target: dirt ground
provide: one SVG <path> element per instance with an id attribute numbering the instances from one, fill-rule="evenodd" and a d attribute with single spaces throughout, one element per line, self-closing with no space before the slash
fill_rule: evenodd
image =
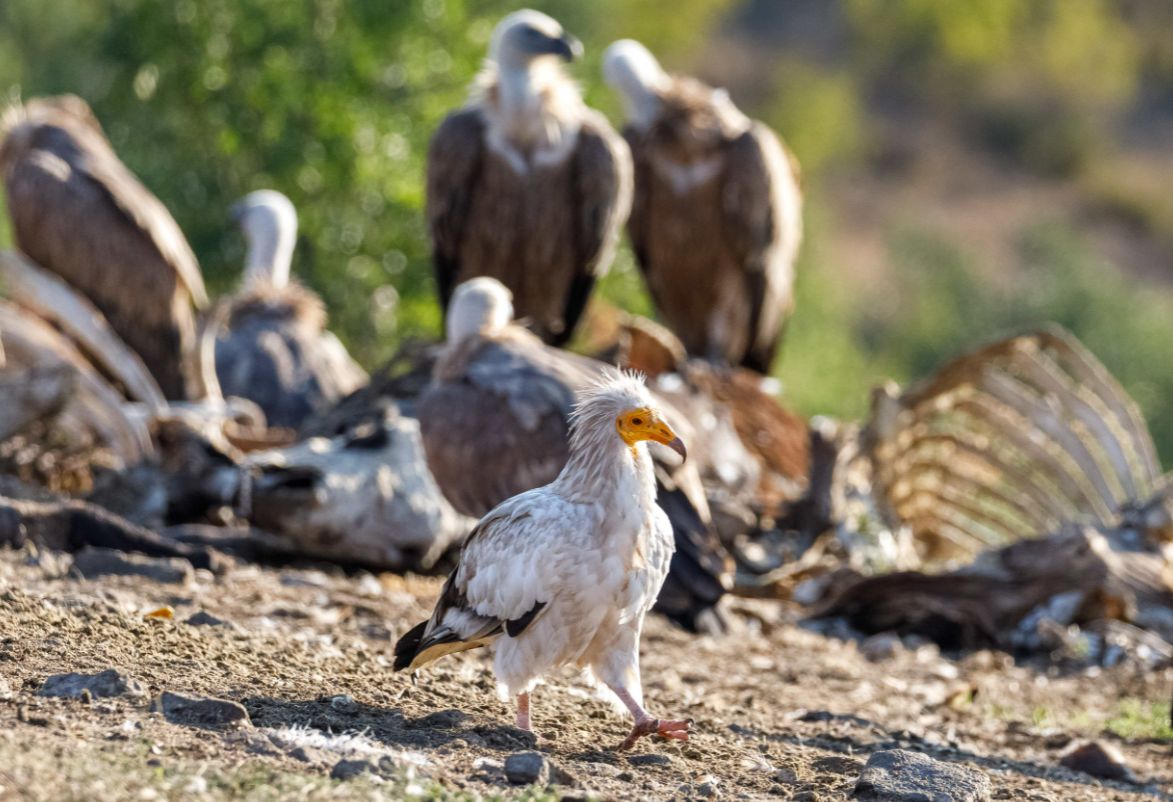
<path id="1" fill-rule="evenodd" d="M 450 657 L 416 681 L 389 671 L 395 637 L 429 611 L 439 580 L 239 567 L 216 577 L 201 570 L 174 584 L 131 575 L 80 579 L 66 554 L 0 551 L 0 800 L 327 799 L 475 798 L 636 799 L 694 798 L 828 800 L 848 798 L 870 752 L 901 747 L 980 768 L 988 774 L 996 799 L 1047 801 L 1173 799 L 1173 747 L 1166 726 L 1145 713 L 1170 700 L 1173 670 L 1142 672 L 1127 668 L 1059 675 L 988 652 L 947 660 L 931 646 L 896 645 L 893 653 L 870 662 L 855 641 L 830 638 L 796 624 L 792 614 L 775 605 L 742 603 L 739 630 L 723 637 L 692 637 L 657 619 L 649 621 L 643 644 L 645 692 L 652 713 L 695 719 L 693 740 L 683 745 L 645 740 L 630 755 L 613 752 L 629 724 L 572 674 L 554 679 L 534 695 L 536 739 L 512 727 L 512 709 L 497 700 L 485 655 Z M 171 723 L 151 705 L 162 691 L 235 700 L 247 709 L 252 725 L 222 731 Z M 109 698 L 63 699 L 36 695 L 47 675 L 116 668 L 142 685 L 142 692 Z M 1058 766 L 1063 751 L 1089 735 L 1115 743 L 1129 760 L 1136 782 L 1103 782 Z M 553 790 L 510 786 L 501 767 L 507 755 L 536 748 L 556 767 Z M 330 778 L 340 760 L 363 760 L 374 770 L 348 780 Z M 199 610 L 222 620 L 218 626 L 186 623 Z M 164 604 L 174 608 L 173 620 L 143 617 Z"/>

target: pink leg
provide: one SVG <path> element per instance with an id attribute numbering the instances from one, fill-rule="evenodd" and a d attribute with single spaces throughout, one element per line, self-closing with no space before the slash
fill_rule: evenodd
<path id="1" fill-rule="evenodd" d="M 527 731 L 531 731 L 529 695 L 528 692 L 523 692 L 517 695 L 517 727 Z"/>
<path id="2" fill-rule="evenodd" d="M 666 738 L 688 741 L 692 720 L 661 720 L 651 717 L 635 700 L 623 686 L 609 686 L 629 710 L 634 718 L 634 725 L 628 736 L 619 746 L 619 750 L 629 750 L 640 737 L 653 734 Z"/>

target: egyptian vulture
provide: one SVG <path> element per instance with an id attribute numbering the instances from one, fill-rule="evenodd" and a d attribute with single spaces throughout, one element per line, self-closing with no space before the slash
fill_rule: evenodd
<path id="1" fill-rule="evenodd" d="M 415 670 L 447 654 L 487 645 L 494 649 L 494 670 L 502 699 L 517 698 L 517 726 L 530 730 L 529 693 L 544 675 L 564 665 L 585 669 L 601 687 L 631 712 L 635 724 L 620 748 L 630 748 L 639 737 L 652 734 L 687 741 L 691 723 L 655 719 L 644 710 L 639 668 L 639 645 L 642 623 L 666 576 L 673 547 L 672 526 L 656 502 L 655 472 L 647 441 L 663 444 L 685 456 L 685 447 L 638 378 L 616 373 L 578 395 L 570 425 L 570 457 L 553 482 L 505 500 L 482 518 L 468 538 L 456 569 L 448 578 L 431 618 L 408 631 L 396 644 L 394 668 Z"/>
<path id="2" fill-rule="evenodd" d="M 215 369 L 223 395 L 250 399 L 261 407 L 270 426 L 297 428 L 306 419 L 366 383 L 366 374 L 352 359 L 337 338 L 325 328 L 326 316 L 323 302 L 313 291 L 288 279 L 297 233 L 297 213 L 289 198 L 273 190 L 259 190 L 248 195 L 232 208 L 241 226 L 248 246 L 242 288 L 213 314 L 215 343 Z"/>
<path id="3" fill-rule="evenodd" d="M 560 345 L 570 338 L 595 282 L 609 268 L 620 229 L 630 209 L 631 165 L 627 146 L 600 114 L 584 105 L 578 89 L 560 66 L 581 54 L 581 45 L 548 16 L 528 9 L 505 16 L 494 32 L 486 65 L 476 82 L 471 103 L 447 117 L 433 137 L 428 155 L 426 213 L 433 250 L 434 269 L 442 306 L 447 309 L 454 287 L 472 277 L 485 275 L 499 279 L 513 292 L 515 309 L 544 341 Z"/>
<path id="4" fill-rule="evenodd" d="M 96 305 L 119 336 L 140 355 L 167 398 L 177 400 L 203 396 L 203 386 L 194 370 L 195 316 L 191 305 L 204 306 L 208 298 L 195 256 L 171 214 L 116 156 L 87 103 L 74 95 L 38 99 L 8 108 L 0 122 L 0 164 L 15 244 L 35 263 L 59 275 Z"/>
<path id="5" fill-rule="evenodd" d="M 604 55 L 604 76 L 621 95 L 627 119 L 624 134 L 632 150 L 635 167 L 635 189 L 628 229 L 633 248 L 658 311 L 692 355 L 768 373 L 793 303 L 794 264 L 802 236 L 801 195 L 797 165 L 774 133 L 762 123 L 749 119 L 734 106 L 727 94 L 690 78 L 667 75 L 645 47 L 629 39 L 611 44 Z"/>
<path id="6" fill-rule="evenodd" d="M 508 290 L 495 279 L 480 276 L 456 288 L 447 322 L 448 341 L 435 363 L 432 384 L 418 397 L 416 408 L 429 467 L 442 491 L 460 513 L 478 518 L 511 496 L 552 481 L 564 467 L 570 454 L 570 421 L 575 395 L 606 377 L 612 369 L 602 363 L 545 345 L 535 335 L 510 322 L 513 314 Z M 681 466 L 675 456 L 653 446 L 659 502 L 669 515 L 677 545 L 669 576 L 656 609 L 688 629 L 720 627 L 720 614 L 711 612 L 730 584 L 729 557 L 715 535 L 698 467 L 704 464 L 704 444 L 698 442 L 700 457 Z M 692 433 L 688 423 L 661 399 L 656 401 L 686 438 Z"/>

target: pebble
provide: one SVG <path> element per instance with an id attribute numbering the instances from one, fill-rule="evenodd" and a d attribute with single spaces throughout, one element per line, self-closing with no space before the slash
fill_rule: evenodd
<path id="1" fill-rule="evenodd" d="M 863 641 L 859 646 L 860 653 L 871 662 L 883 662 L 891 659 L 903 650 L 903 643 L 897 635 L 890 633 L 881 633 L 872 636 Z"/>
<path id="2" fill-rule="evenodd" d="M 217 627 L 228 626 L 227 622 L 210 614 L 205 611 L 198 611 L 186 619 L 187 624 L 193 626 L 202 626 Z"/>
<path id="3" fill-rule="evenodd" d="M 872 802 L 985 802 L 991 798 L 991 786 L 988 778 L 983 772 L 967 766 L 935 760 L 926 755 L 906 750 L 886 750 L 872 754 L 863 769 L 855 787 L 855 798 Z"/>
<path id="4" fill-rule="evenodd" d="M 210 698 L 191 698 L 170 692 L 162 692 L 154 707 L 163 713 L 165 719 L 174 724 L 215 729 L 251 727 L 251 721 L 247 710 L 240 704 L 232 701 Z"/>
<path id="5" fill-rule="evenodd" d="M 331 779 L 346 781 L 351 780 L 361 775 L 375 772 L 376 766 L 371 761 L 359 759 L 342 759 L 333 766 L 330 775 Z"/>
<path id="6" fill-rule="evenodd" d="M 111 549 L 87 547 L 74 554 L 73 569 L 86 579 L 92 579 L 104 576 L 141 576 L 163 584 L 189 584 L 194 576 L 194 569 L 188 561 L 176 558 L 152 558 Z"/>
<path id="7" fill-rule="evenodd" d="M 12 692 L 11 687 L 6 677 L 0 676 L 0 700 L 6 700 L 12 697 Z"/>
<path id="8" fill-rule="evenodd" d="M 704 778 L 700 784 L 696 786 L 695 791 L 696 795 L 705 798 L 713 798 L 719 796 L 719 780 L 711 774 Z"/>
<path id="9" fill-rule="evenodd" d="M 504 769 L 506 777 L 510 783 L 519 785 L 532 784 L 546 785 L 550 776 L 550 767 L 544 756 L 540 753 L 531 751 L 511 754 L 504 760 Z"/>
<path id="10" fill-rule="evenodd" d="M 115 697 L 125 695 L 141 695 L 144 691 L 138 682 L 112 668 L 94 674 L 72 673 L 52 675 L 47 678 L 38 692 L 39 696 L 56 697 L 81 698 L 87 695 L 91 697 Z"/>
<path id="11" fill-rule="evenodd" d="M 1122 752 L 1113 745 L 1099 741 L 1089 741 L 1078 745 L 1066 753 L 1060 760 L 1061 765 L 1089 775 L 1102 778 L 1135 782 L 1135 778 Z"/>
<path id="12" fill-rule="evenodd" d="M 629 764 L 635 766 L 643 767 L 650 766 L 666 766 L 671 765 L 671 758 L 667 755 L 656 753 L 648 753 L 646 754 L 634 755 L 627 758 Z"/>

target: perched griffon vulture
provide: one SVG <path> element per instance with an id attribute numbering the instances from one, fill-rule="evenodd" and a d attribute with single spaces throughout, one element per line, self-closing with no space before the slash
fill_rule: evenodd
<path id="1" fill-rule="evenodd" d="M 326 317 L 323 301 L 311 290 L 289 280 L 291 262 L 297 235 L 297 213 L 289 199 L 277 191 L 261 190 L 244 197 L 233 209 L 249 245 L 242 289 L 213 315 L 215 334 L 215 370 L 223 395 L 250 399 L 262 407 L 269 425 L 296 428 L 306 419 L 366 383 L 367 376 L 332 333 L 325 329 Z"/>
<path id="2" fill-rule="evenodd" d="M 118 335 L 141 357 L 168 398 L 179 400 L 204 394 L 198 375 L 194 375 L 195 321 L 192 304 L 202 307 L 208 301 L 197 261 L 176 222 L 162 204 L 117 158 L 89 106 L 75 95 L 38 99 L 7 109 L 1 121 L 0 166 L 7 196 L 7 206 L 17 246 L 37 264 L 59 275 L 98 307 Z"/>
<path id="3" fill-rule="evenodd" d="M 562 344 L 570 338 L 597 278 L 608 270 L 618 235 L 631 203 L 631 163 L 627 147 L 602 116 L 584 105 L 578 89 L 560 67 L 580 54 L 581 46 L 553 18 L 525 9 L 505 17 L 494 31 L 487 62 L 469 106 L 449 115 L 433 137 L 428 156 L 426 213 L 433 247 L 434 268 L 442 305 L 447 309 L 454 287 L 475 275 L 496 277 L 513 292 L 515 309 L 547 343 Z"/>
<path id="4" fill-rule="evenodd" d="M 775 134 L 763 124 L 749 119 L 733 105 L 726 93 L 689 78 L 667 75 L 646 47 L 629 39 L 611 44 L 604 55 L 604 77 L 620 93 L 628 120 L 624 130 L 635 162 L 635 193 L 628 227 L 633 247 L 658 310 L 693 356 L 744 366 L 763 373 L 768 372 L 793 302 L 794 263 L 801 239 L 801 196 L 797 166 Z"/>
<path id="5" fill-rule="evenodd" d="M 517 726 L 530 730 L 529 693 L 544 675 L 561 666 L 572 665 L 585 669 L 633 714 L 634 726 L 619 748 L 630 748 L 639 737 L 652 734 L 687 741 L 690 722 L 653 719 L 644 709 L 639 668 L 639 641 L 643 621 L 666 577 L 673 548 L 672 524 L 658 505 L 654 469 L 647 441 L 666 445 L 684 456 L 685 448 L 639 379 L 616 373 L 578 395 L 571 423 L 569 460 L 553 482 L 510 498 L 488 512 L 474 528 L 429 620 L 408 631 L 395 646 L 395 669 L 416 669 L 448 654 L 491 644 L 494 651 L 494 668 L 502 699 L 517 698 Z"/>
<path id="6" fill-rule="evenodd" d="M 511 496 L 552 481 L 564 467 L 572 450 L 569 433 L 575 394 L 597 383 L 615 370 L 602 363 L 544 345 L 535 335 L 510 322 L 513 314 L 508 290 L 495 279 L 480 276 L 456 288 L 447 322 L 448 341 L 436 362 L 432 383 L 417 400 L 417 412 L 428 465 L 443 493 L 460 513 L 478 518 Z M 670 572 L 656 609 L 689 629 L 716 623 L 705 612 L 714 607 L 726 590 L 728 557 L 712 530 L 708 505 L 694 459 L 681 466 L 678 459 L 658 448 L 652 455 L 660 504 L 668 514 L 677 546 Z M 685 421 L 659 399 L 655 399 L 685 437 L 690 435 Z"/>

